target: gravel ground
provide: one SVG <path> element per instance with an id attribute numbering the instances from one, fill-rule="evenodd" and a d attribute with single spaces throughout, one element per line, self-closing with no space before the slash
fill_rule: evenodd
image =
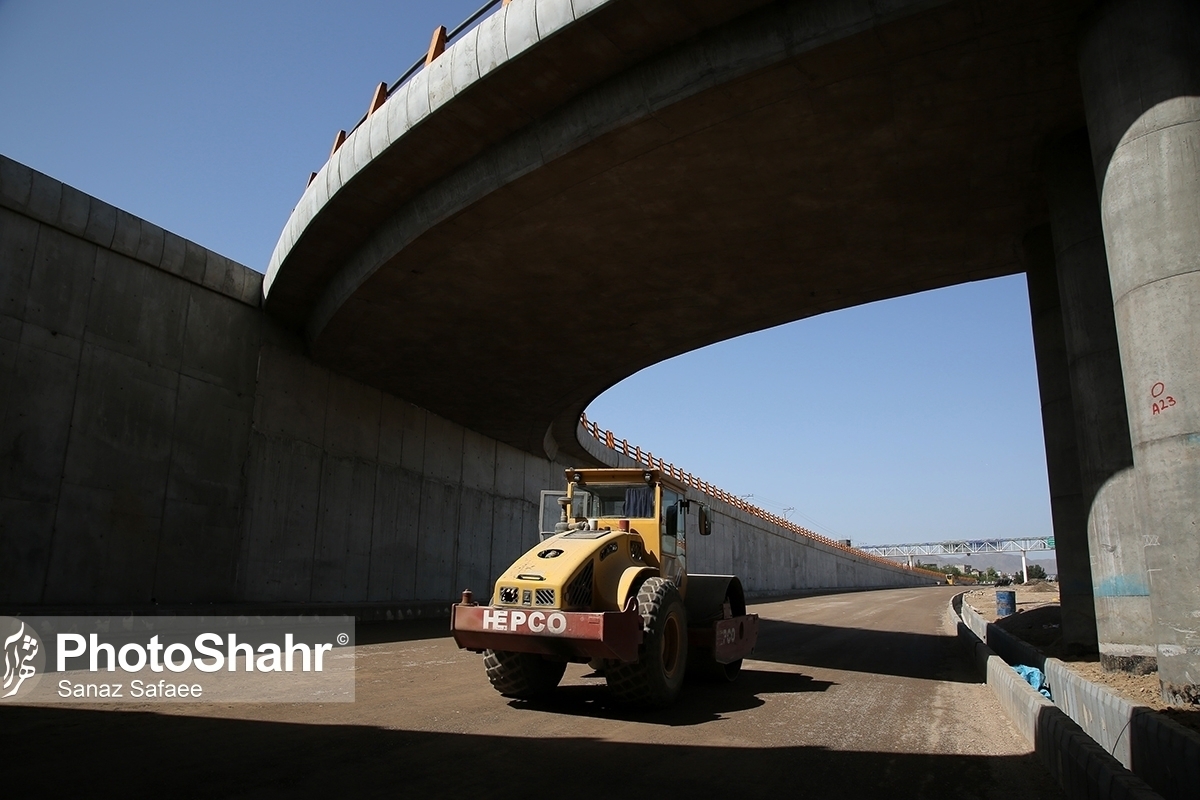
<path id="1" fill-rule="evenodd" d="M 687 682 L 676 705 L 660 710 L 637 710 L 615 705 L 603 679 L 584 665 L 570 664 L 559 689 L 543 701 L 520 701 L 502 697 L 488 683 L 480 655 L 457 649 L 443 620 L 358 626 L 354 703 L 90 703 L 0 705 L 0 750 L 7 764 L 54 782 L 54 796 L 198 797 L 275 798 L 505 798 L 515 794 L 625 800 L 641 794 L 749 800 L 875 798 L 927 800 L 1048 800 L 1065 796 L 965 657 L 945 609 L 955 587 L 922 587 L 758 602 L 751 608 L 760 616 L 758 646 L 734 683 Z"/>
<path id="2" fill-rule="evenodd" d="M 1091 682 L 1102 685 L 1133 703 L 1151 708 L 1200 733 L 1200 710 L 1168 706 L 1161 699 L 1160 685 L 1156 672 L 1140 675 L 1117 671 L 1110 672 L 1103 669 L 1095 655 L 1065 657 L 1061 651 L 1060 607 L 1057 585 L 1049 582 L 1034 582 L 1028 586 L 1002 587 L 986 587 L 968 592 L 964 599 L 985 618 L 1032 645 L 1047 656 L 1059 658 L 1073 671 Z M 998 620 L 996 614 L 996 590 L 1015 589 L 1017 593 L 1017 614 Z"/>

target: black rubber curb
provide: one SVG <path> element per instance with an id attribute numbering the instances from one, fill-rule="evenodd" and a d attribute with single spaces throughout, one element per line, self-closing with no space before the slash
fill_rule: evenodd
<path id="1" fill-rule="evenodd" d="M 983 674 L 1005 713 L 1033 748 L 1038 758 L 1059 783 L 1067 797 L 1093 800 L 1165 800 L 1142 780 L 1123 767 L 1119 761 L 1098 744 L 1073 720 L 1052 702 L 1033 689 L 963 621 L 960 611 L 964 592 L 951 599 L 949 611 L 956 623 L 959 638 L 970 650 L 977 670 Z"/>

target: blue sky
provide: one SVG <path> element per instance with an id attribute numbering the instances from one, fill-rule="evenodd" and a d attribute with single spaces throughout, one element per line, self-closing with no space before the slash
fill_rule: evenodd
<path id="1" fill-rule="evenodd" d="M 1025 278 L 1014 276 L 848 309 L 721 343 L 644 370 L 603 394 L 588 415 L 625 438 L 737 494 L 815 530 L 860 544 L 1050 534 L 1050 513 Z M 324 164 L 337 129 L 350 128 L 364 113 L 377 82 L 394 80 L 425 50 L 435 25 L 455 26 L 483 0 L 307 2 L 0 0 L 0 152 L 261 271 L 310 173 Z M 670 418 L 640 397 L 672 397 Z"/>

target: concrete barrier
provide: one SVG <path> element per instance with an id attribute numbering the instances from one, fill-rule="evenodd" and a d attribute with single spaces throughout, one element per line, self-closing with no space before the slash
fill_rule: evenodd
<path id="1" fill-rule="evenodd" d="M 986 621 L 976 610 L 964 601 L 961 605 L 961 615 L 968 628 L 1009 664 L 1022 664 L 1042 669 L 1045 659 L 1044 655 L 1028 644 L 999 627 Z"/>
<path id="2" fill-rule="evenodd" d="M 1147 708 L 1137 706 L 1074 673 L 1059 659 L 1048 658 L 983 618 L 959 594 L 952 601 L 950 610 L 957 622 L 960 639 L 971 649 L 974 660 L 1006 713 L 1071 797 L 1093 797 L 1166 798 L 1172 800 L 1194 797 L 1200 778 L 1200 736 Z M 1037 667 L 1045 673 L 1054 702 L 1037 693 L 1010 666 L 1019 663 Z M 993 647 L 1008 653 L 1003 659 Z"/>
<path id="3" fill-rule="evenodd" d="M 1182 800 L 1196 797 L 1200 786 L 1200 735 L 1145 707 L 1134 704 L 1103 687 L 1085 680 L 1057 659 L 1047 658 L 1043 668 L 1057 705 L 1083 728 L 1086 733 L 1128 769 L 1169 800 Z"/>

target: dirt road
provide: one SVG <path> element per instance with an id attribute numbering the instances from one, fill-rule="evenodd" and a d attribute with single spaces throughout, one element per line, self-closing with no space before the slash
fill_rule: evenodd
<path id="1" fill-rule="evenodd" d="M 571 665 L 555 699 L 538 705 L 503 699 L 488 686 L 479 655 L 457 650 L 445 633 L 445 623 L 358 628 L 356 703 L 319 705 L 21 706 L 0 706 L 0 748 L 11 776 L 18 772 L 60 796 L 91 794 L 104 787 L 128 794 L 231 797 L 585 797 L 784 797 L 1060 798 L 1059 790 L 970 670 L 947 625 L 945 608 L 954 586 L 821 596 L 757 604 L 753 609 L 762 616 L 759 650 L 733 685 L 688 684 L 675 708 L 644 714 L 612 706 L 602 679 L 590 677 L 587 667 Z"/>

